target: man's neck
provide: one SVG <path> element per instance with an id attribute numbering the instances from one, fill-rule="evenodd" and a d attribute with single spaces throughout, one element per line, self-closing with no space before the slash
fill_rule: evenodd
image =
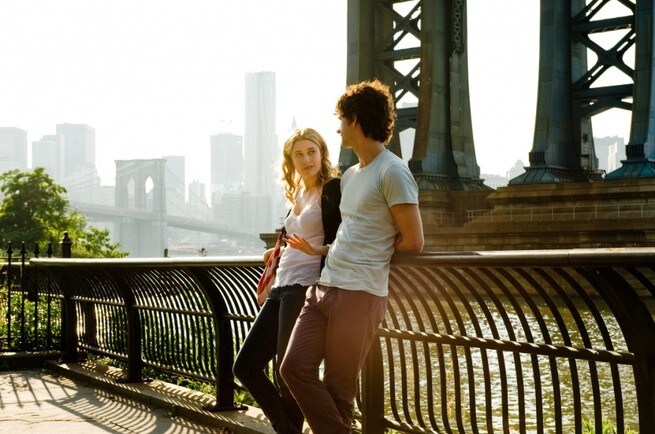
<path id="1" fill-rule="evenodd" d="M 359 145 L 356 150 L 354 149 L 356 155 L 358 156 L 360 168 L 364 167 L 371 163 L 377 156 L 386 149 L 385 145 L 383 143 L 375 141 L 369 141 L 367 140 Z"/>

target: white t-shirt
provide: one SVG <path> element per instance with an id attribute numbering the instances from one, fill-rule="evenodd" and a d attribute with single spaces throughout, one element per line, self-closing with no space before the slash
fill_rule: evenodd
<path id="1" fill-rule="evenodd" d="M 286 246 L 280 258 L 275 280 L 272 287 L 286 286 L 296 284 L 307 286 L 316 283 L 319 275 L 322 255 L 309 255 L 297 249 Z M 302 210 L 299 215 L 295 215 L 293 208 L 285 220 L 284 226 L 288 234 L 296 233 L 304 237 L 311 245 L 322 245 L 324 240 L 324 233 L 321 210 L 320 196 L 318 193 Z"/>
<path id="2" fill-rule="evenodd" d="M 359 165 L 352 166 L 342 176 L 342 198 L 340 206 L 342 221 L 337 233 L 335 242 L 331 246 L 319 280 L 319 284 L 351 290 L 362 290 L 380 296 L 386 296 L 388 292 L 388 279 L 391 257 L 395 251 L 395 238 L 397 233 L 390 210 L 392 206 L 400 204 L 418 204 L 418 186 L 406 164 L 389 150 L 385 150 L 376 156 L 374 160 L 362 169 Z"/>

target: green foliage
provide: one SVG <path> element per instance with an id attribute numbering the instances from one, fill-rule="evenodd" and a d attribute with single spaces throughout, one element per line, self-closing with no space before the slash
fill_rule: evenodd
<path id="1" fill-rule="evenodd" d="M 235 400 L 236 402 L 254 407 L 259 407 L 259 406 L 249 393 L 245 390 L 240 390 L 235 392 Z"/>
<path id="2" fill-rule="evenodd" d="M 0 335 L 5 339 L 0 346 L 0 351 L 16 350 L 29 351 L 49 350 L 56 349 L 59 345 L 61 333 L 61 318 L 62 306 L 59 298 L 41 294 L 33 297 L 29 297 L 21 292 L 13 291 L 10 300 L 6 281 L 3 275 L 0 279 L 0 316 Z M 11 324 L 11 334 L 10 325 L 7 321 L 8 317 Z"/>
<path id="3" fill-rule="evenodd" d="M 70 237 L 73 241 L 73 257 L 125 257 L 128 253 L 120 252 L 118 244 L 111 244 L 108 230 L 101 230 L 88 225 L 84 216 L 69 209 L 69 204 L 65 196 L 67 190 L 57 183 L 40 167 L 30 171 L 11 170 L 0 175 L 0 191 L 3 197 L 0 207 L 0 245 L 4 249 L 10 241 L 14 244 L 14 251 L 20 242 L 24 242 L 29 250 L 38 242 L 43 253 L 51 242 L 56 256 L 60 255 L 61 248 L 59 243 L 65 231 L 68 231 Z"/>
<path id="4" fill-rule="evenodd" d="M 609 420 L 605 419 L 602 424 L 602 434 L 617 434 L 617 430 L 613 423 Z M 583 434 L 596 434 L 595 429 L 594 422 L 590 420 L 584 419 L 583 422 Z M 636 434 L 636 432 L 626 426 L 625 434 Z"/>

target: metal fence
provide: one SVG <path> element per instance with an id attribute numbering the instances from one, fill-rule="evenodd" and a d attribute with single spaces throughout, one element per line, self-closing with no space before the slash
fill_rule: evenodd
<path id="1" fill-rule="evenodd" d="M 650 432 L 655 426 L 655 302 L 655 249 L 604 249 L 561 252 L 544 251 L 493 253 L 470 256 L 426 256 L 395 261 L 391 274 L 391 290 L 386 320 L 379 333 L 380 341 L 369 356 L 362 403 L 364 420 L 371 418 L 372 432 L 382 433 L 377 424 L 404 432 L 531 433 L 606 432 L 609 425 L 619 432 Z"/>
<path id="2" fill-rule="evenodd" d="M 0 264 L 0 352 L 49 351 L 57 351 L 62 348 L 61 335 L 62 304 L 63 298 L 61 293 L 52 287 L 50 281 L 45 281 L 39 277 L 38 273 L 34 273 L 28 262 L 31 257 L 38 257 L 41 253 L 39 245 L 35 245 L 32 251 L 28 251 L 24 243 L 16 251 L 10 242 L 6 251 L 5 262 Z M 46 252 L 48 258 L 52 256 L 52 246 L 48 245 Z"/>
<path id="3" fill-rule="evenodd" d="M 408 433 L 454 432 L 489 433 L 601 432 L 608 423 L 619 432 L 648 432 L 655 424 L 655 249 L 601 249 L 589 250 L 481 253 L 472 255 L 425 255 L 393 259 L 388 313 L 362 373 L 358 407 L 363 433 L 382 433 L 389 428 Z M 258 310 L 253 291 L 262 266 L 261 258 L 200 258 L 184 260 L 82 260 L 32 259 L 29 265 L 44 283 L 37 287 L 54 289 L 63 299 L 63 348 L 68 358 L 75 359 L 78 349 L 126 362 L 126 381 L 142 381 L 145 367 L 216 384 L 216 409 L 232 409 L 236 386 L 231 369 L 232 361 Z"/>

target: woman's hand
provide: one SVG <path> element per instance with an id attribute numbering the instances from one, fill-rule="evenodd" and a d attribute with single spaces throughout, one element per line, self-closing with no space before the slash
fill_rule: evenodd
<path id="1" fill-rule="evenodd" d="M 286 237 L 285 241 L 289 247 L 295 248 L 301 251 L 306 254 L 311 255 L 323 255 L 327 254 L 327 246 L 314 246 L 309 243 L 305 238 L 296 234 L 291 234 Z"/>

